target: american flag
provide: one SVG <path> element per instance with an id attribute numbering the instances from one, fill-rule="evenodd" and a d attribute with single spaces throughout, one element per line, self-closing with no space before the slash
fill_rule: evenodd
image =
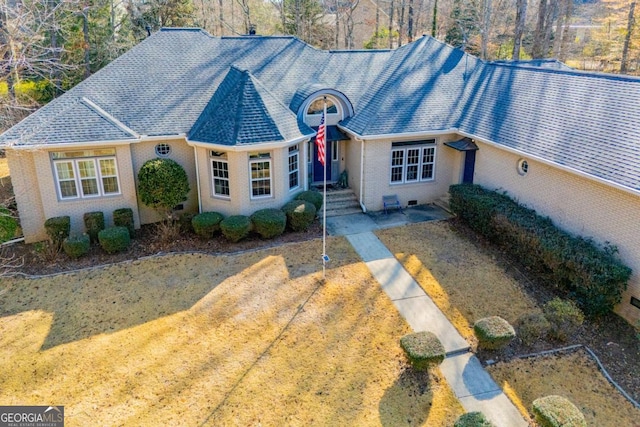
<path id="1" fill-rule="evenodd" d="M 325 163 L 325 140 L 326 132 L 325 117 L 323 112 L 321 119 L 320 125 L 318 129 L 316 139 L 316 143 L 318 154 L 318 160 L 324 167 Z"/>

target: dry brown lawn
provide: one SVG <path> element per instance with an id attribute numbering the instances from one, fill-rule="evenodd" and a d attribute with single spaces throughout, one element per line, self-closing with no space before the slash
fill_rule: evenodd
<path id="1" fill-rule="evenodd" d="M 216 256 L 201 254 L 165 256 L 39 279 L 3 279 L 0 289 L 0 402 L 4 404 L 65 405 L 67 426 L 103 425 L 363 425 L 413 425 L 448 426 L 464 411 L 437 370 L 421 377 L 408 369 L 397 340 L 410 330 L 344 238 L 329 239 L 333 259 L 323 285 L 320 271 L 321 242 L 317 240 L 236 255 Z"/>
<path id="2" fill-rule="evenodd" d="M 598 370 L 596 363 L 582 350 L 575 353 L 514 360 L 507 363 L 502 362 L 488 368 L 488 370 L 497 382 L 513 400 L 518 400 L 524 407 L 531 408 L 533 401 L 539 397 L 554 394 L 566 397 L 582 411 L 589 426 L 608 427 L 640 427 L 640 412 L 627 401 L 621 398 L 619 392 L 601 375 L 596 374 Z"/>
<path id="3" fill-rule="evenodd" d="M 470 341 L 474 341 L 472 326 L 475 321 L 485 316 L 498 315 L 513 324 L 524 313 L 540 310 L 535 300 L 528 295 L 514 278 L 489 255 L 480 250 L 468 239 L 458 234 L 449 222 L 428 222 L 380 231 L 376 234 L 399 260 L 464 336 Z M 490 369 L 491 374 L 525 416 L 536 398 L 551 394 L 565 395 L 581 408 L 592 426 L 640 426 L 640 411 L 634 407 L 606 381 L 595 364 L 582 353 L 557 357 L 521 360 L 498 364 Z"/>

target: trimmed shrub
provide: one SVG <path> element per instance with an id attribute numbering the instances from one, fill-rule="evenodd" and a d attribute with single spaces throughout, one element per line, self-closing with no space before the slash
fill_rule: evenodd
<path id="1" fill-rule="evenodd" d="M 317 191 L 312 190 L 308 190 L 302 192 L 295 197 L 296 200 L 302 200 L 307 201 L 313 204 L 317 211 L 319 211 L 323 204 L 323 194 Z"/>
<path id="2" fill-rule="evenodd" d="M 432 367 L 438 366 L 445 359 L 445 348 L 435 334 L 427 331 L 406 335 L 400 339 L 400 344 L 411 364 L 414 369 L 418 371 L 425 371 Z"/>
<path id="3" fill-rule="evenodd" d="M 285 213 L 281 210 L 277 209 L 264 209 L 257 211 L 250 216 L 251 221 L 253 225 L 253 230 L 265 239 L 270 239 L 280 235 L 285 231 L 287 218 Z"/>
<path id="4" fill-rule="evenodd" d="M 165 159 L 157 158 L 149 160 L 143 164 L 138 174 L 138 193 L 142 202 L 146 205 L 156 210 L 161 216 L 166 217 L 170 216 L 173 208 L 186 200 L 190 189 L 187 175 L 183 167 L 171 159 Z"/>
<path id="5" fill-rule="evenodd" d="M 122 208 L 114 211 L 113 216 L 114 226 L 122 226 L 127 228 L 129 232 L 130 237 L 133 238 L 135 237 L 135 230 L 133 214 L 133 210 L 130 208 Z"/>
<path id="6" fill-rule="evenodd" d="M 91 212 L 83 214 L 83 219 L 86 233 L 89 235 L 91 243 L 94 243 L 98 241 L 98 233 L 105 228 L 105 223 L 104 216 L 103 212 Z"/>
<path id="7" fill-rule="evenodd" d="M 77 236 L 69 236 L 63 240 L 62 247 L 65 253 L 72 259 L 76 259 L 85 254 L 89 251 L 90 247 L 90 238 L 88 234 L 84 234 Z"/>
<path id="8" fill-rule="evenodd" d="M 129 231 L 126 227 L 116 226 L 117 227 L 112 227 L 102 230 L 98 233 L 98 237 L 100 245 L 104 251 L 110 254 L 126 250 L 130 243 L 130 238 Z"/>
<path id="9" fill-rule="evenodd" d="M 476 231 L 500 246 L 539 276 L 569 294 L 589 316 L 602 315 L 612 310 L 615 305 L 619 303 L 631 274 L 631 269 L 622 263 L 617 256 L 617 247 L 609 245 L 601 246 L 589 239 L 574 236 L 556 227 L 549 218 L 538 216 L 535 211 L 522 206 L 504 194 L 497 193 L 472 184 L 461 184 L 450 187 L 450 206 L 454 213 Z"/>
<path id="10" fill-rule="evenodd" d="M 194 216 L 191 221 L 191 224 L 195 233 L 200 236 L 204 238 L 210 238 L 214 236 L 216 232 L 220 231 L 220 225 L 224 218 L 223 215 L 217 212 L 204 212 Z"/>
<path id="11" fill-rule="evenodd" d="M 488 420 L 483 413 L 479 412 L 472 412 L 461 415 L 455 422 L 453 427 L 495 427 L 495 425 Z"/>
<path id="12" fill-rule="evenodd" d="M 552 395 L 535 399 L 532 405 L 532 412 L 536 421 L 540 427 L 586 427 L 587 425 L 584 416 L 578 408 L 567 399 L 561 396 Z"/>
<path id="13" fill-rule="evenodd" d="M 61 246 L 65 238 L 69 237 L 70 231 L 70 216 L 61 216 L 59 217 L 54 217 L 50 218 L 45 221 L 45 229 L 48 236 L 51 242 L 58 250 Z"/>
<path id="14" fill-rule="evenodd" d="M 525 314 L 518 319 L 517 324 L 517 335 L 525 345 L 530 345 L 547 335 L 551 327 L 551 325 L 543 313 L 537 312 Z"/>
<path id="15" fill-rule="evenodd" d="M 479 342 L 479 346 L 484 349 L 495 350 L 505 347 L 516 335 L 513 327 L 505 320 L 498 316 L 490 316 L 492 317 L 482 318 L 475 322 L 474 327 L 474 332 Z"/>
<path id="16" fill-rule="evenodd" d="M 561 341 L 566 341 L 568 337 L 574 334 L 584 321 L 584 316 L 581 310 L 571 301 L 563 300 L 556 297 L 544 305 L 543 310 L 545 317 L 550 324 L 549 336 Z"/>
<path id="17" fill-rule="evenodd" d="M 294 231 L 306 231 L 315 219 L 316 213 L 316 207 L 310 202 L 302 200 L 292 200 L 283 206 L 282 210 L 286 214 L 288 227 Z"/>
<path id="18" fill-rule="evenodd" d="M 3 207 L 0 207 L 0 243 L 2 243 L 11 240 L 15 235 L 16 231 L 18 227 L 18 223 L 9 210 Z"/>
<path id="19" fill-rule="evenodd" d="M 248 236 L 252 229 L 252 224 L 249 217 L 242 215 L 233 215 L 235 216 L 230 216 L 224 219 L 220 222 L 220 228 L 226 239 L 234 243 L 239 241 Z"/>

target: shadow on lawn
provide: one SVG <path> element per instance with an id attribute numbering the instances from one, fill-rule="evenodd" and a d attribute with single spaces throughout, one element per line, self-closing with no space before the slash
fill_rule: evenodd
<path id="1" fill-rule="evenodd" d="M 405 368 L 391 387 L 386 390 L 379 404 L 380 421 L 384 427 L 396 427 L 400 422 L 404 425 L 423 425 L 428 418 L 430 410 L 433 404 L 434 396 L 432 388 L 432 382 L 428 372 L 419 372 L 409 368 Z"/>
<path id="2" fill-rule="evenodd" d="M 256 269 L 268 268 L 269 259 L 279 258 L 286 265 L 290 279 L 322 270 L 320 262 L 300 262 L 298 251 L 273 248 L 237 256 L 216 256 L 204 254 L 189 254 L 164 256 L 131 263 L 118 264 L 99 269 L 65 274 L 45 278 L 20 280 L 4 297 L 1 308 L 3 317 L 27 311 L 38 310 L 54 314 L 49 332 L 41 346 L 41 350 L 104 333 L 112 333 L 139 325 L 189 309 L 219 285 L 232 276 L 240 274 L 246 276 L 260 274 Z M 321 242 L 310 242 L 305 249 L 320 252 Z M 355 255 L 345 254 L 345 263 Z M 241 295 L 240 298 L 251 298 L 251 295 Z"/>

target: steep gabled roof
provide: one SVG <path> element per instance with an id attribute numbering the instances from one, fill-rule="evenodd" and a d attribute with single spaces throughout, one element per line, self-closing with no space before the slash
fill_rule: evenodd
<path id="1" fill-rule="evenodd" d="M 314 136 L 315 132 L 303 123 L 298 122 L 296 115 L 276 98 L 253 76 L 247 71 L 232 66 L 229 72 L 187 136 L 189 140 L 194 141 L 219 144 L 230 146 L 256 144 L 270 142 L 285 142 Z"/>

